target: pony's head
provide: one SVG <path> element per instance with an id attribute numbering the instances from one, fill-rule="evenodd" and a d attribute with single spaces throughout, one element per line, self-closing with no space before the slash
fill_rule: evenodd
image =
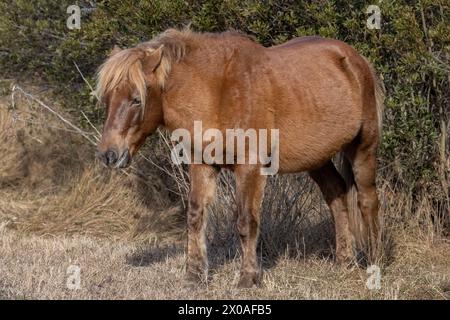
<path id="1" fill-rule="evenodd" d="M 129 166 L 132 158 L 144 141 L 147 136 L 154 132 L 162 122 L 162 115 L 161 94 L 167 69 L 166 62 L 163 56 L 163 45 L 156 46 L 140 46 L 123 50 L 117 47 L 113 49 L 109 57 L 99 69 L 97 76 L 97 83 L 96 94 L 100 101 L 106 105 L 107 115 L 98 149 L 98 154 L 100 158 L 107 166 L 123 168 Z"/>

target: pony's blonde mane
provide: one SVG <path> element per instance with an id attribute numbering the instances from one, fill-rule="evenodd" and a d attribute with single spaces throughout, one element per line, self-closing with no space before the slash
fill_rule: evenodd
<path id="1" fill-rule="evenodd" d="M 156 81 L 159 87 L 164 88 L 168 77 L 174 63 L 181 61 L 192 47 L 201 42 L 195 40 L 233 38 L 237 37 L 253 41 L 247 36 L 235 31 L 230 31 L 218 34 L 210 33 L 196 33 L 187 28 L 183 30 L 169 29 L 159 35 L 151 41 L 142 43 L 133 48 L 122 50 L 108 58 L 100 67 L 97 74 L 96 96 L 101 102 L 108 93 L 121 84 L 128 84 L 136 87 L 139 93 L 143 106 L 145 106 L 147 87 L 146 78 L 143 69 L 143 60 L 147 54 L 152 52 L 162 46 L 162 59 L 155 71 Z"/>
<path id="2" fill-rule="evenodd" d="M 194 37 L 195 33 L 188 30 L 179 31 L 173 29 L 169 29 L 161 34 L 151 41 L 142 43 L 133 48 L 122 50 L 108 58 L 100 67 L 97 72 L 96 93 L 97 98 L 102 101 L 106 95 L 121 84 L 128 84 L 135 87 L 138 90 L 143 106 L 145 106 L 147 87 L 148 86 L 143 68 L 143 60 L 145 56 L 162 46 L 162 57 L 159 65 L 155 71 L 157 85 L 164 88 L 168 76 L 172 67 L 173 63 L 179 62 L 186 54 L 187 44 L 188 40 Z"/>

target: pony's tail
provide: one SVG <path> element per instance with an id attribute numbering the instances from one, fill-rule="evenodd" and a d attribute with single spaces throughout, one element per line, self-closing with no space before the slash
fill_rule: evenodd
<path id="1" fill-rule="evenodd" d="M 354 178 L 352 167 L 350 162 L 345 155 L 341 152 L 338 156 L 337 160 L 339 165 L 340 172 L 346 184 L 347 188 L 347 204 L 349 216 L 349 227 L 353 237 L 353 247 L 361 249 L 365 247 L 366 243 L 365 230 L 361 212 L 360 212 L 357 199 L 357 190 Z"/>
<path id="2" fill-rule="evenodd" d="M 351 163 L 341 151 L 337 159 L 339 170 L 347 186 L 347 203 L 349 215 L 349 226 L 352 233 L 353 234 L 354 246 L 360 249 L 364 249 L 367 244 L 367 234 L 364 225 L 362 215 L 359 209 L 357 198 L 357 189 L 354 177 Z M 373 66 L 365 57 L 363 57 L 369 68 L 373 78 L 375 98 L 375 102 L 377 114 L 378 128 L 379 140 L 381 137 L 383 120 L 385 89 L 383 82 L 377 75 Z"/>
<path id="3" fill-rule="evenodd" d="M 378 122 L 378 129 L 379 137 L 381 137 L 383 120 L 384 108 L 384 103 L 386 92 L 384 84 L 382 80 L 377 74 L 373 66 L 368 60 L 367 58 L 363 57 L 367 64 L 370 70 L 373 79 L 374 85 L 375 98 Z"/>

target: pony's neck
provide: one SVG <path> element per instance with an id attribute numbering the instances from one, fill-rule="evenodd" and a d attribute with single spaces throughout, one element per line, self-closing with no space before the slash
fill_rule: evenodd
<path id="1" fill-rule="evenodd" d="M 243 35 L 233 32 L 228 32 L 220 35 L 204 34 L 191 34 L 180 36 L 176 39 L 175 44 L 168 42 L 167 51 L 171 63 L 165 81 L 162 93 L 162 104 L 164 120 L 164 126 L 171 130 L 178 128 L 184 128 L 191 125 L 192 121 L 215 117 L 212 115 L 207 117 L 207 113 L 213 113 L 212 108 L 217 107 L 210 104 L 216 104 L 226 77 L 235 75 L 237 69 L 246 69 L 244 61 L 248 60 L 250 56 L 255 55 L 262 46 Z M 181 48 L 185 51 L 179 60 L 170 58 L 175 56 L 173 52 Z"/>

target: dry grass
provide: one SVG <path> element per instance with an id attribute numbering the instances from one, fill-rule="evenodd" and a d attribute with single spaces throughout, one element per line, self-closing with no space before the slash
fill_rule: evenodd
<path id="1" fill-rule="evenodd" d="M 166 200 L 162 191 L 145 181 L 129 173 L 114 172 L 102 167 L 94 159 L 94 149 L 75 133 L 62 125 L 53 117 L 44 112 L 34 103 L 19 96 L 15 96 L 15 112 L 8 111 L 4 104 L 0 109 L 0 126 L 7 129 L 0 132 L 0 153 L 7 155 L 3 159 L 0 171 L 0 182 L 4 187 L 0 189 L 0 220 L 10 228 L 24 234 L 47 235 L 63 235 L 80 234 L 112 239 L 127 239 L 144 238 L 149 241 L 160 241 L 163 236 L 169 238 L 179 238 L 180 231 L 175 231 L 180 224 L 180 207 Z M 145 192 L 149 193 L 145 203 L 142 199 Z M 148 206 L 150 200 L 154 207 Z M 16 114 L 14 119 L 10 114 Z"/>
<path id="2" fill-rule="evenodd" d="M 2 277 L 0 284 L 0 298 L 17 299 L 186 299 L 210 298 L 215 299 L 263 299 L 426 299 L 450 299 L 450 282 L 448 260 L 448 244 L 435 244 L 431 248 L 413 239 L 402 239 L 402 245 L 398 249 L 398 260 L 382 270 L 382 285 L 380 290 L 367 290 L 366 283 L 368 275 L 362 268 L 345 269 L 338 267 L 327 258 L 312 256 L 305 259 L 280 256 L 273 266 L 264 270 L 262 288 L 247 290 L 239 290 L 235 289 L 239 266 L 239 259 L 231 259 L 215 266 L 208 285 L 191 290 L 184 286 L 183 275 L 185 256 L 182 249 L 177 247 L 160 247 L 121 241 L 114 242 L 81 236 L 67 237 L 63 236 L 48 238 L 32 236 L 24 237 L 7 230 L 2 230 L 0 252 L 2 259 L 0 270 Z M 71 273 L 67 270 L 72 264 L 80 267 L 80 289 L 70 290 L 66 284 Z"/>
<path id="3" fill-rule="evenodd" d="M 238 241 L 234 227 L 234 182 L 231 174 L 222 174 L 219 181 L 218 198 L 210 210 L 208 235 L 212 267 L 209 285 L 192 290 L 186 289 L 182 280 L 185 260 L 184 242 L 185 234 L 183 208 L 189 183 L 184 169 L 172 166 L 168 159 L 167 140 L 153 138 L 133 169 L 122 172 L 111 172 L 94 161 L 92 146 L 79 134 L 45 111 L 31 98 L 17 93 L 14 98 L 15 113 L 8 109 L 12 104 L 7 96 L 0 99 L 0 153 L 2 157 L 0 171 L 0 298 L 13 299 L 71 298 L 80 299 L 115 299 L 154 298 L 159 299 L 200 298 L 341 299 L 450 299 L 450 242 L 448 238 L 448 206 L 436 205 L 436 195 L 445 191 L 436 189 L 428 193 L 414 196 L 395 187 L 385 180 L 379 180 L 384 224 L 384 250 L 379 262 L 382 272 L 381 290 L 368 290 L 366 286 L 368 275 L 363 268 L 344 269 L 333 264 L 334 231 L 327 210 L 316 187 L 304 176 L 281 176 L 270 179 L 263 206 L 262 233 L 259 253 L 263 268 L 263 287 L 250 290 L 235 290 L 239 265 Z M 77 291 L 67 288 L 67 269 L 71 264 L 81 267 L 81 287 Z M 89 139 L 95 140 L 94 130 L 83 130 Z"/>

